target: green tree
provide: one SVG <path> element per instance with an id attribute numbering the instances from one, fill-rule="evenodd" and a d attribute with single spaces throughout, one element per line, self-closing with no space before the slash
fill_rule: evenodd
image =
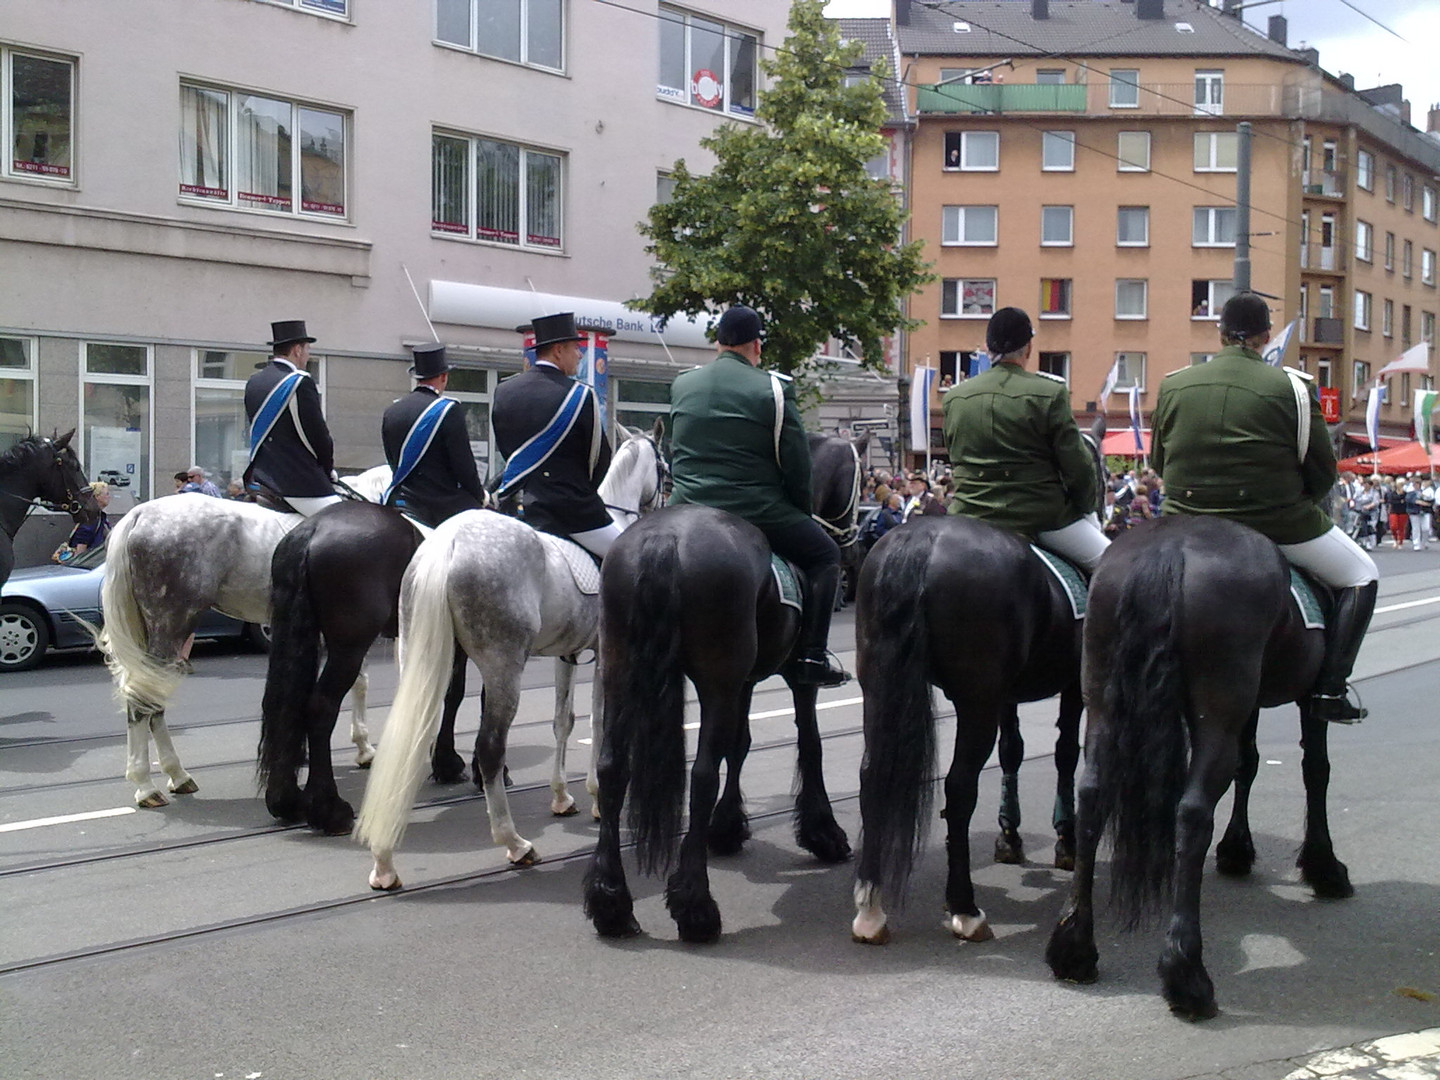
<path id="1" fill-rule="evenodd" d="M 711 313 L 738 302 L 756 309 L 766 321 L 766 364 L 808 382 L 818 374 L 809 361 L 831 336 L 857 350 L 865 367 L 883 371 L 882 336 L 919 325 L 902 314 L 905 298 L 933 277 L 921 257 L 921 243 L 900 243 L 905 211 L 890 182 L 869 178 L 864 165 L 887 148 L 879 130 L 886 119 L 881 84 L 887 72 L 846 87 L 845 71 L 859 60 L 861 43 L 843 44 L 836 24 L 822 16 L 823 0 L 795 0 L 786 42 L 773 58 L 760 61 L 771 85 L 760 95 L 755 124 L 730 122 L 700 141 L 717 159 L 709 176 L 692 175 L 682 159 L 675 164 L 673 199 L 653 207 L 639 227 L 657 261 L 652 294 L 630 305 L 662 317 Z"/>

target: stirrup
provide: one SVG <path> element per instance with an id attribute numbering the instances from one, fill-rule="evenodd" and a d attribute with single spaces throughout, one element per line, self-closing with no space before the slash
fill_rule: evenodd
<path id="1" fill-rule="evenodd" d="M 851 676 L 840 667 L 831 665 L 828 654 L 823 654 L 818 657 L 798 657 L 791 661 L 786 670 L 787 676 L 795 682 L 803 685 L 831 688 L 841 686 L 850 681 Z"/>
<path id="2" fill-rule="evenodd" d="M 1346 693 L 1337 694 L 1325 694 L 1315 693 L 1310 696 L 1311 715 L 1315 718 L 1348 725 L 1357 723 L 1368 717 L 1368 710 L 1359 705 L 1355 705 L 1350 702 Z"/>

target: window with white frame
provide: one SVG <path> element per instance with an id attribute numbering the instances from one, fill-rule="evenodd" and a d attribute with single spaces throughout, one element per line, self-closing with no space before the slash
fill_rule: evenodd
<path id="1" fill-rule="evenodd" d="M 1413 242 L 1407 239 L 1402 242 L 1401 272 L 1404 278 L 1408 279 L 1413 276 Z"/>
<path id="2" fill-rule="evenodd" d="M 1422 249 L 1421 262 L 1421 279 L 1423 284 L 1432 286 L 1436 284 L 1436 252 L 1429 249 Z"/>
<path id="3" fill-rule="evenodd" d="M 36 340 L 32 338 L 5 336 L 0 338 L 0 453 L 4 452 L 38 428 L 35 363 Z"/>
<path id="4" fill-rule="evenodd" d="M 565 155 L 483 137 L 435 132 L 432 139 L 432 232 L 503 244 L 546 250 L 560 250 L 563 246 L 562 217 Z"/>
<path id="5" fill-rule="evenodd" d="M 333 16 L 340 18 L 347 18 L 349 14 L 349 0 L 265 0 L 270 3 L 293 8 L 310 13 Z"/>
<path id="6" fill-rule="evenodd" d="M 1149 245 L 1149 206 L 1122 206 L 1117 208 L 1117 229 L 1116 240 L 1117 246 L 1129 246 L 1144 247 Z"/>
<path id="7" fill-rule="evenodd" d="M 941 293 L 941 317 L 958 317 L 987 318 L 995 313 L 996 279 L 943 279 Z"/>
<path id="8" fill-rule="evenodd" d="M 1395 233 L 1387 231 L 1385 235 L 1384 254 L 1384 269 L 1388 272 L 1393 272 L 1395 255 Z"/>
<path id="9" fill-rule="evenodd" d="M 1370 223 L 1357 219 L 1355 226 L 1355 256 L 1359 261 L 1373 262 L 1373 228 Z"/>
<path id="10" fill-rule="evenodd" d="M 1382 306 L 1382 333 L 1385 338 L 1393 337 L 1394 329 L 1394 302 L 1390 299 L 1384 299 Z"/>
<path id="11" fill-rule="evenodd" d="M 1127 391 L 1133 386 L 1137 386 L 1143 393 L 1145 386 L 1146 353 L 1141 352 L 1116 352 L 1117 381 L 1114 386 L 1115 391 Z"/>
<path id="12" fill-rule="evenodd" d="M 1115 318 L 1121 320 L 1137 320 L 1147 318 L 1148 306 L 1148 279 L 1117 279 L 1115 287 Z"/>
<path id="13" fill-rule="evenodd" d="M 82 344 L 80 429 L 85 472 L 92 479 L 108 479 L 107 473 L 115 474 L 138 502 L 151 498 L 152 383 L 151 348 L 142 345 L 87 342 Z"/>
<path id="14" fill-rule="evenodd" d="M 1337 314 L 1335 307 L 1334 292 L 1334 287 L 1330 285 L 1321 285 L 1318 290 L 1317 318 L 1334 318 Z"/>
<path id="15" fill-rule="evenodd" d="M 1066 85 L 1066 69 L 1037 69 L 1035 73 L 1035 85 Z"/>
<path id="16" fill-rule="evenodd" d="M 1406 171 L 1401 178 L 1401 203 L 1405 212 L 1413 212 L 1414 204 L 1414 177 Z"/>
<path id="17" fill-rule="evenodd" d="M 1301 343 L 1307 342 L 1309 335 L 1308 320 L 1309 286 L 1302 283 L 1299 294 L 1298 323 L 1298 335 Z"/>
<path id="18" fill-rule="evenodd" d="M 0 175 L 68 184 L 75 182 L 73 141 L 76 60 L 0 46 L 0 83 L 4 97 L 0 104 L 0 134 L 7 149 Z"/>
<path id="19" fill-rule="evenodd" d="M 1422 310 L 1420 322 L 1420 331 L 1421 339 L 1427 343 L 1433 344 L 1435 340 L 1436 313 Z"/>
<path id="20" fill-rule="evenodd" d="M 490 57 L 553 70 L 562 70 L 564 65 L 563 0 L 435 0 L 435 41 Z"/>
<path id="21" fill-rule="evenodd" d="M 1070 206 L 1043 206 L 1041 221 L 1041 246 L 1073 246 L 1074 209 Z"/>
<path id="22" fill-rule="evenodd" d="M 238 90 L 182 83 L 180 88 L 179 197 L 212 205 L 331 218 L 347 216 L 347 145 L 348 113 L 325 107 Z"/>
<path id="23" fill-rule="evenodd" d="M 1073 171 L 1075 167 L 1075 131 L 1043 131 L 1042 136 L 1042 171 Z"/>
<path id="24" fill-rule="evenodd" d="M 1404 345 L 1407 347 L 1411 344 L 1412 316 L 1412 307 L 1408 303 L 1401 306 L 1400 331 L 1400 336 Z"/>
<path id="25" fill-rule="evenodd" d="M 1366 191 L 1373 191 L 1374 181 L 1374 156 L 1370 151 L 1361 150 L 1357 152 L 1356 163 L 1356 180 L 1357 186 Z"/>
<path id="26" fill-rule="evenodd" d="M 734 115 L 751 116 L 755 112 L 758 82 L 757 65 L 759 38 L 755 32 L 674 8 L 661 7 L 659 14 L 659 66 L 656 95 L 662 99 Z"/>
<path id="27" fill-rule="evenodd" d="M 1437 221 L 1436 190 L 1432 185 L 1427 184 L 1422 186 L 1421 195 L 1422 214 L 1424 219 L 1433 223 Z"/>
<path id="28" fill-rule="evenodd" d="M 1135 69 L 1110 69 L 1109 74 L 1109 107 L 1114 108 L 1139 108 L 1139 71 Z"/>
<path id="29" fill-rule="evenodd" d="M 1357 360 L 1352 365 L 1352 379 L 1353 397 L 1358 398 L 1366 395 L 1370 378 L 1370 363 Z"/>
<path id="30" fill-rule="evenodd" d="M 1196 70 L 1194 81 L 1194 114 L 1218 116 L 1223 114 L 1224 74 L 1222 70 Z"/>
<path id="31" fill-rule="evenodd" d="M 1317 386 L 1324 387 L 1329 387 L 1333 385 L 1333 368 L 1332 361 L 1328 359 L 1317 359 L 1315 375 Z"/>
<path id="32" fill-rule="evenodd" d="M 1121 131 L 1117 138 L 1117 171 L 1150 171 L 1150 162 L 1151 136 L 1149 131 Z"/>
<path id="33" fill-rule="evenodd" d="M 1396 167 L 1392 164 L 1388 164 L 1385 169 L 1385 178 L 1384 182 L 1385 196 L 1387 202 L 1395 203 L 1397 194 L 1397 185 L 1398 175 Z"/>
<path id="34" fill-rule="evenodd" d="M 943 206 L 942 211 L 942 245 L 996 246 L 998 236 L 998 211 L 996 206 Z"/>
<path id="35" fill-rule="evenodd" d="M 1234 132 L 1196 132 L 1193 138 L 1193 167 L 1195 172 L 1236 172 L 1238 164 L 1238 135 Z"/>
<path id="36" fill-rule="evenodd" d="M 1041 318 L 1070 318 L 1072 313 L 1072 279 L 1042 278 L 1040 284 L 1040 298 L 1039 313 Z"/>
<path id="37" fill-rule="evenodd" d="M 486 475 L 489 466 L 491 445 L 490 409 L 491 391 L 489 372 L 480 368 L 452 365 L 445 393 L 457 401 L 465 421 L 470 449 L 482 477 Z"/>
<path id="38" fill-rule="evenodd" d="M 1192 233 L 1192 245 L 1199 247 L 1235 247 L 1236 240 L 1237 208 L 1233 206 L 1199 206 L 1193 208 Z"/>
<path id="39" fill-rule="evenodd" d="M 1373 298 L 1371 293 L 1356 289 L 1354 293 L 1353 316 L 1355 330 L 1370 331 Z"/>
<path id="40" fill-rule="evenodd" d="M 994 131 L 953 131 L 945 133 L 945 168 L 951 170 L 974 171 L 996 171 L 999 167 L 999 133 Z"/>
<path id="41" fill-rule="evenodd" d="M 1191 312 L 1192 319 L 1218 320 L 1225 304 L 1234 294 L 1233 281 L 1226 279 L 1192 279 Z"/>
<path id="42" fill-rule="evenodd" d="M 655 204 L 667 204 L 673 201 L 676 184 L 674 175 L 667 171 L 657 171 Z"/>
<path id="43" fill-rule="evenodd" d="M 1332 139 L 1325 139 L 1322 144 L 1322 170 L 1327 173 L 1333 173 L 1337 170 L 1338 156 L 1338 143 Z"/>
<path id="44" fill-rule="evenodd" d="M 1057 377 L 1065 381 L 1068 386 L 1070 371 L 1070 354 L 1066 352 L 1039 352 L 1037 367 L 1040 372 Z"/>

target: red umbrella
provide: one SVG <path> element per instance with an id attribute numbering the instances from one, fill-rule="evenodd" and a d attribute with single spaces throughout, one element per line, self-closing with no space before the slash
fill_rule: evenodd
<path id="1" fill-rule="evenodd" d="M 1141 430 L 1142 451 L 1136 452 L 1133 429 L 1128 428 L 1106 433 L 1101 443 L 1101 453 L 1106 456 L 1136 457 L 1149 454 L 1151 442 L 1151 432 L 1147 429 Z"/>
<path id="2" fill-rule="evenodd" d="M 1423 446 L 1420 442 L 1409 442 L 1377 452 L 1370 452 L 1344 459 L 1337 463 L 1339 469 L 1347 472 L 1399 474 L 1409 472 L 1426 472 L 1434 468 L 1440 468 L 1440 446 L 1432 446 L 1428 457 Z"/>

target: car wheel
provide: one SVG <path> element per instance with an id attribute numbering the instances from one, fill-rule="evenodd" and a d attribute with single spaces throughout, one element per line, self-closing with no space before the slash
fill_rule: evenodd
<path id="1" fill-rule="evenodd" d="M 33 669 L 41 662 L 50 643 L 50 630 L 44 616 L 26 604 L 12 601 L 0 604 L 0 671 L 23 671 Z"/>
<path id="2" fill-rule="evenodd" d="M 266 624 L 246 623 L 242 636 L 247 645 L 256 652 L 269 653 L 271 642 L 270 626 Z"/>

